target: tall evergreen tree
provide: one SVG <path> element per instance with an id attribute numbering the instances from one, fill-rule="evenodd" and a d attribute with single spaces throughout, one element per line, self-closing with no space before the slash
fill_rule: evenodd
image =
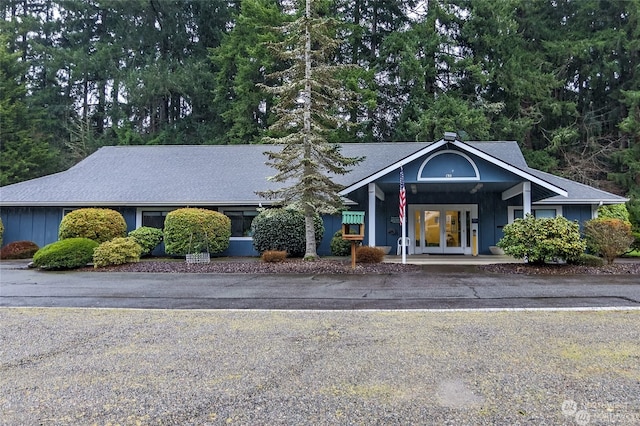
<path id="1" fill-rule="evenodd" d="M 289 185 L 280 189 L 259 193 L 264 197 L 281 201 L 286 205 L 292 205 L 304 212 L 306 244 L 305 259 L 317 259 L 317 245 L 314 232 L 314 216 L 319 213 L 334 213 L 343 208 L 343 202 L 338 193 L 341 187 L 332 180 L 332 175 L 347 174 L 350 168 L 362 159 L 345 157 L 340 152 L 339 145 L 327 141 L 328 132 L 345 122 L 341 115 L 347 110 L 351 95 L 334 76 L 342 67 L 331 64 L 331 55 L 337 46 L 332 20 L 318 16 L 323 12 L 320 2 L 312 4 L 312 0 L 305 0 L 304 12 L 294 21 L 280 27 L 280 32 L 285 36 L 285 40 L 271 45 L 273 51 L 290 66 L 286 70 L 269 75 L 279 83 L 274 86 L 261 86 L 277 97 L 274 112 L 277 118 L 270 128 L 275 136 L 264 138 L 265 142 L 283 145 L 281 150 L 267 152 L 269 163 L 278 173 L 270 179 Z"/>
<path id="2" fill-rule="evenodd" d="M 27 90 L 22 81 L 26 70 L 26 64 L 18 60 L 20 52 L 12 53 L 7 50 L 8 40 L 5 36 L 0 36 L 0 185 L 10 184 L 37 177 L 57 170 L 56 152 L 49 147 L 46 136 L 38 131 L 38 120 L 29 110 L 25 101 Z"/>
<path id="3" fill-rule="evenodd" d="M 403 96 L 403 90 L 394 67 L 399 59 L 395 51 L 388 49 L 388 39 L 397 39 L 396 34 L 403 33 L 407 28 L 410 22 L 409 14 L 413 13 L 413 8 L 420 2 L 412 0 L 334 0 L 333 13 L 342 24 L 339 30 L 339 38 L 346 40 L 339 48 L 336 55 L 336 63 L 355 65 L 340 76 L 351 89 L 359 94 L 361 102 L 353 105 L 349 112 L 349 119 L 352 124 L 347 132 L 343 129 L 336 133 L 342 140 L 355 141 L 390 140 L 399 114 L 400 105 L 407 100 Z"/>
<path id="4" fill-rule="evenodd" d="M 266 44 L 282 37 L 274 33 L 273 28 L 280 26 L 287 19 L 279 0 L 243 0 L 240 5 L 240 12 L 231 31 L 223 37 L 220 46 L 211 50 L 210 57 L 216 69 L 213 106 L 219 119 L 216 124 L 216 132 L 219 136 L 219 142 L 227 144 L 250 143 L 259 141 L 269 124 L 270 109 L 273 104 L 273 95 L 256 89 L 256 84 L 264 83 L 267 74 L 283 67 L 268 51 Z"/>

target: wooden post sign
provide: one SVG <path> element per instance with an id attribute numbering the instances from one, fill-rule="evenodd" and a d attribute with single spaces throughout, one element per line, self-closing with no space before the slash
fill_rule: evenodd
<path id="1" fill-rule="evenodd" d="M 365 212 L 361 211 L 344 211 L 342 215 L 342 238 L 351 242 L 352 269 L 355 269 L 356 259 L 356 245 L 358 241 L 363 241 L 365 225 L 364 220 Z"/>

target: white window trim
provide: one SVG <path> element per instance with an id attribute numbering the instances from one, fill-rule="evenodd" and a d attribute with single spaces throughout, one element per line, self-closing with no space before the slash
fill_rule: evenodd
<path id="1" fill-rule="evenodd" d="M 476 181 L 480 180 L 480 174 L 477 166 L 473 160 L 469 156 L 462 152 L 455 150 L 443 150 L 434 153 L 427 158 L 422 164 L 419 169 L 417 177 L 417 181 L 435 182 L 450 181 Z M 441 177 L 422 177 L 423 172 L 428 163 L 436 157 L 445 154 L 453 154 L 462 157 L 468 161 L 473 168 L 476 176 L 457 177 L 453 176 L 449 177 L 445 176 Z"/>
<path id="2" fill-rule="evenodd" d="M 562 205 L 537 205 L 532 207 L 532 215 L 535 210 L 550 210 L 555 209 L 556 213 L 556 217 L 563 216 L 563 212 Z M 515 213 L 515 210 L 524 210 L 523 206 L 508 206 L 508 224 L 513 223 L 515 219 L 514 217 Z"/>

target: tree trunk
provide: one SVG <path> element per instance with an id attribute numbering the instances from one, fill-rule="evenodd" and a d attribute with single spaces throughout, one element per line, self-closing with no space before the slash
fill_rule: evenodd
<path id="1" fill-rule="evenodd" d="M 311 68 L 311 49 L 310 20 L 311 16 L 310 9 L 311 0 L 306 0 L 306 10 L 305 14 L 306 18 L 305 31 L 305 85 L 303 97 L 304 99 L 304 137 L 303 139 L 305 160 L 311 160 Z M 316 259 L 318 257 L 316 247 L 314 224 L 314 210 L 308 203 L 308 195 L 303 198 L 305 221 L 305 228 L 306 248 L 304 258 L 308 260 Z M 307 176 L 314 172 L 305 165 L 304 175 Z"/>
<path id="2" fill-rule="evenodd" d="M 315 238 L 314 215 L 312 210 L 309 206 L 309 208 L 305 208 L 306 213 L 305 214 L 305 234 L 306 242 L 305 253 L 304 260 L 313 260 L 318 259 L 316 242 Z"/>

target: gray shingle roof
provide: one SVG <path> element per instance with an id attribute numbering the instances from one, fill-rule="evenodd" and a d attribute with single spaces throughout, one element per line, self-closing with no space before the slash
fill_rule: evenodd
<path id="1" fill-rule="evenodd" d="M 254 192 L 277 188 L 276 184 L 268 181 L 267 177 L 274 175 L 276 171 L 265 164 L 265 151 L 279 149 L 275 146 L 263 145 L 207 145 L 203 146 L 105 146 L 67 171 L 0 188 L 0 200 L 3 205 L 40 205 L 63 206 L 86 205 L 154 205 L 158 206 L 187 205 L 253 205 L 264 201 Z M 346 175 L 335 177 L 336 182 L 347 186 L 364 179 L 385 167 L 395 163 L 429 145 L 431 143 L 404 142 L 400 143 L 373 143 L 343 144 L 342 153 L 346 156 L 366 156 L 365 160 Z M 468 142 L 472 146 L 569 191 L 569 199 L 592 200 L 604 198 L 621 202 L 624 198 L 528 168 L 516 142 Z M 559 202 L 570 201 L 560 196 Z"/>
<path id="2" fill-rule="evenodd" d="M 563 204 L 570 203 L 574 204 L 583 203 L 597 203 L 601 201 L 605 204 L 618 203 L 626 202 L 628 199 L 584 184 L 534 169 L 528 168 L 526 170 L 533 175 L 545 180 L 564 189 L 569 193 L 569 197 L 553 196 L 539 202 L 547 204 Z"/>

